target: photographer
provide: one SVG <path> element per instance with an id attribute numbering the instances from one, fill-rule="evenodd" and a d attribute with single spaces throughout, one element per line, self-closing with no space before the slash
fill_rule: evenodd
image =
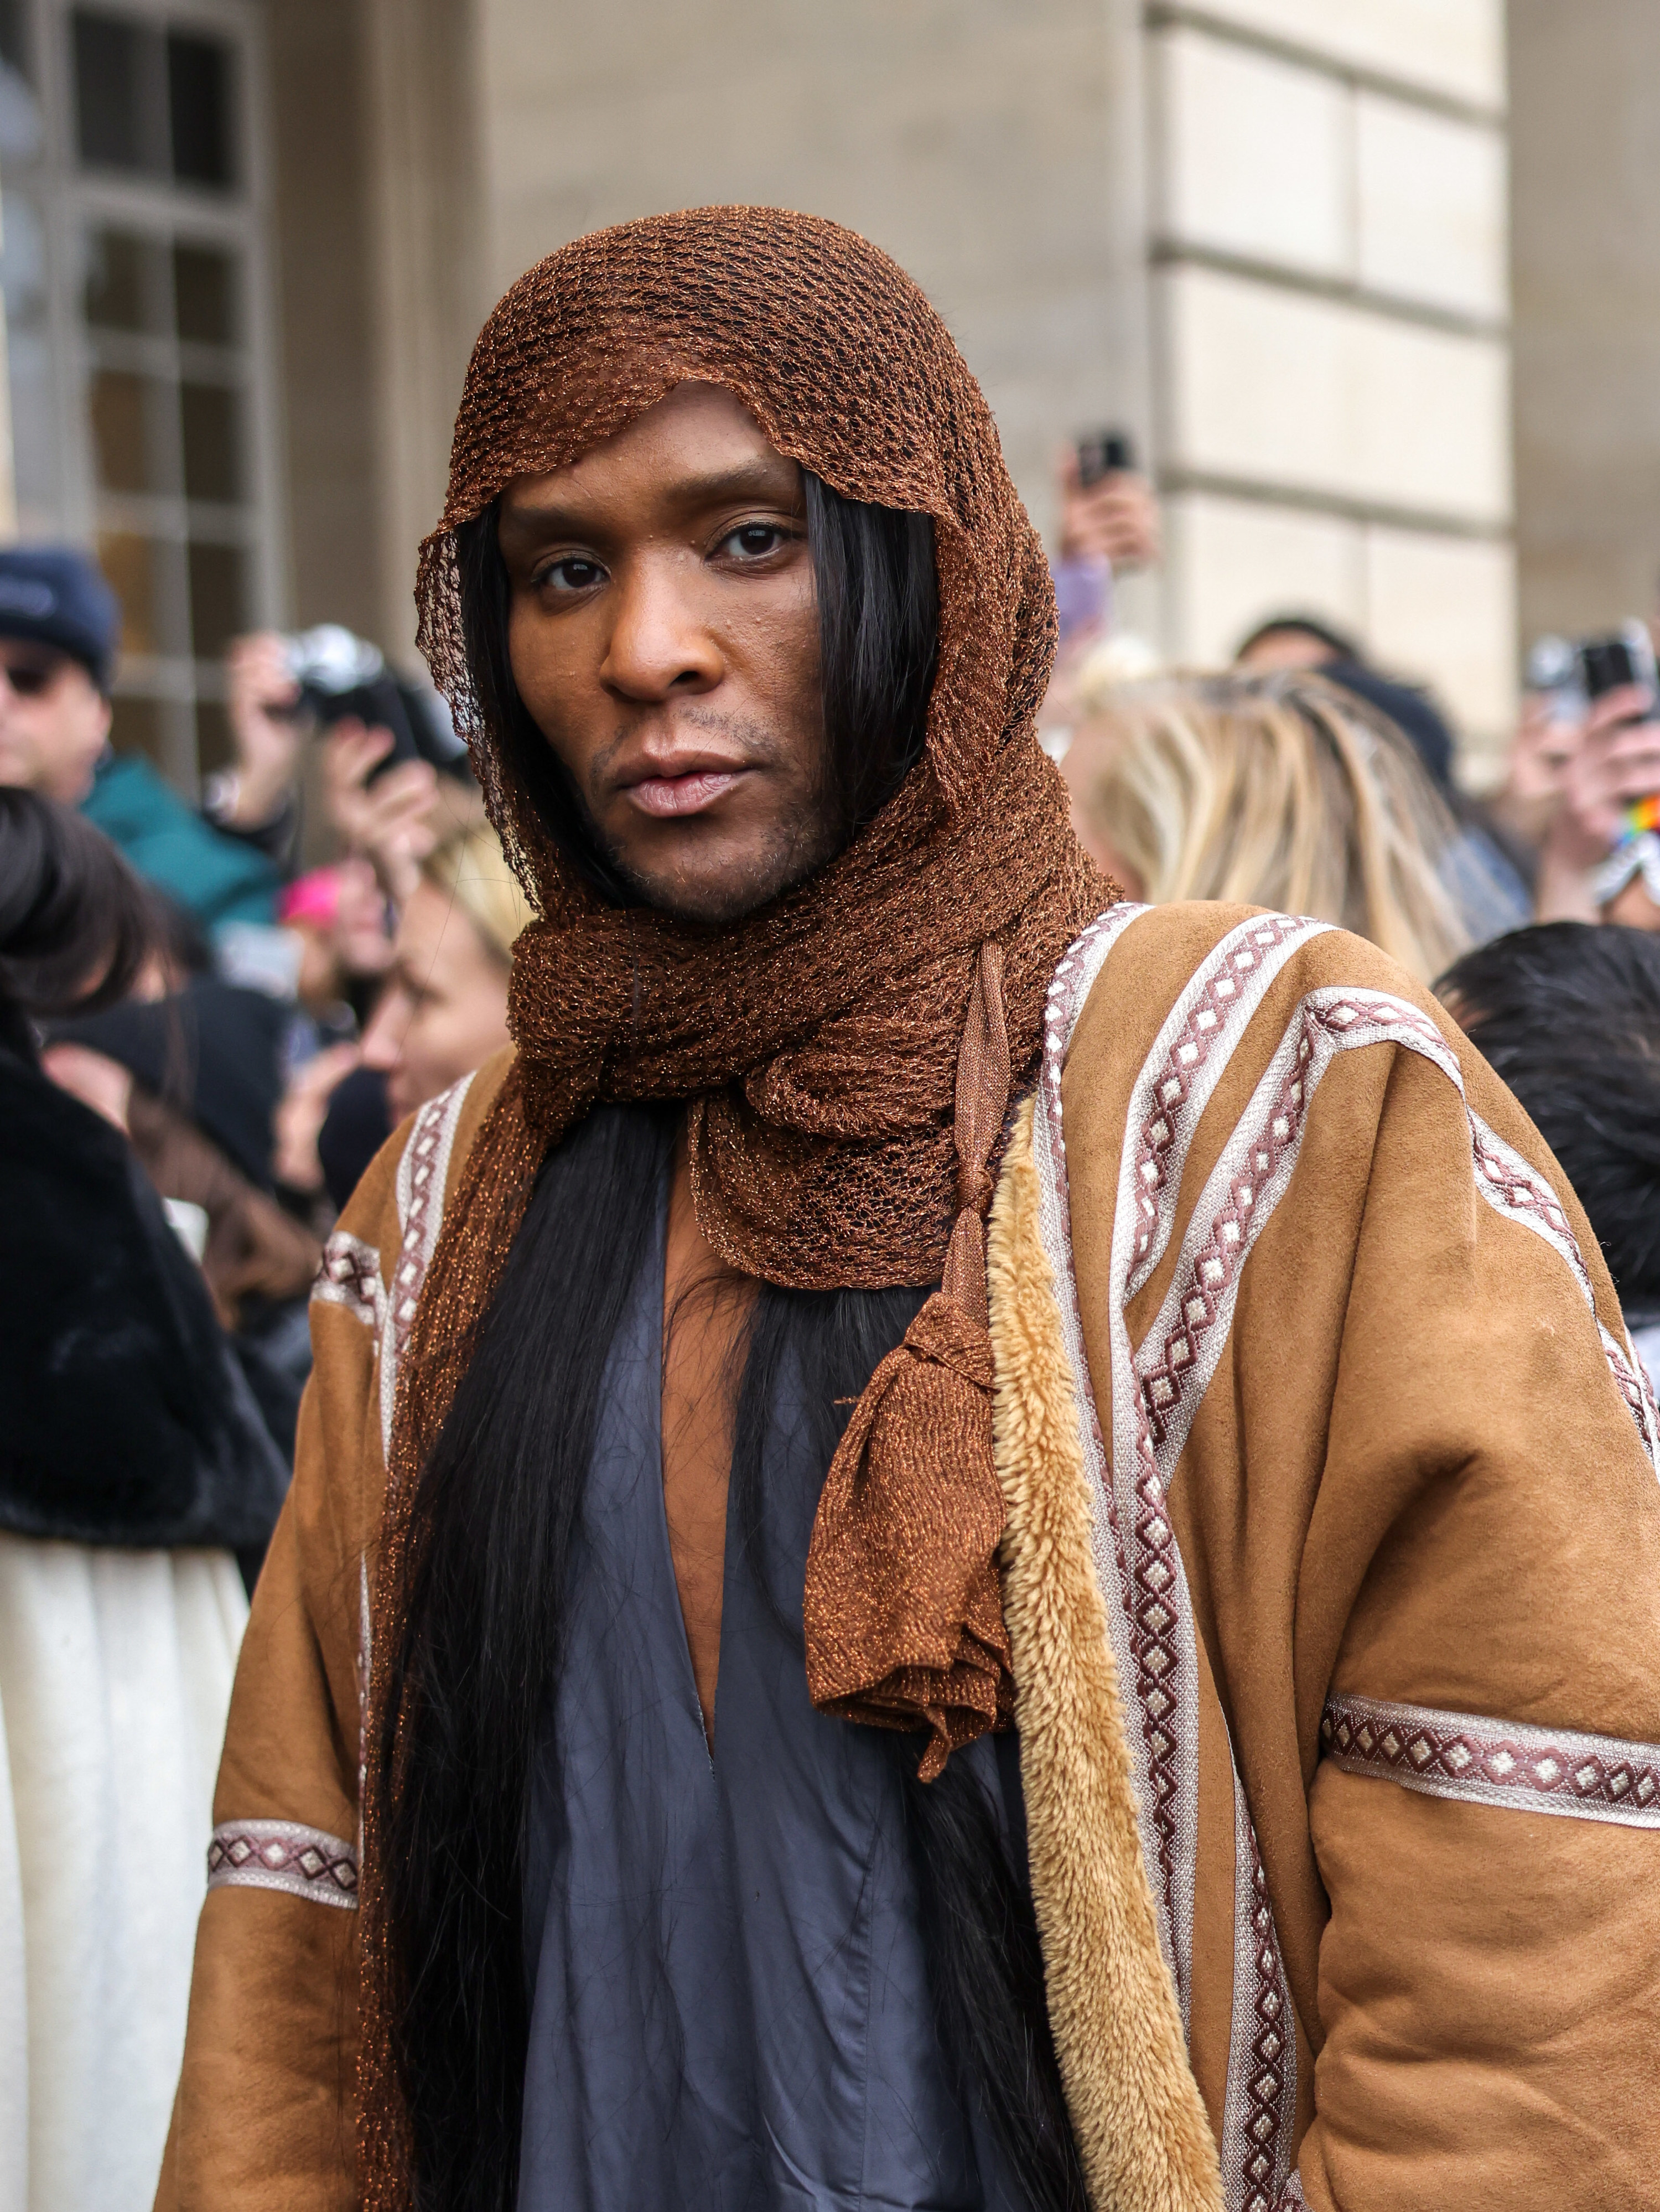
<path id="1" fill-rule="evenodd" d="M 1592 700 L 1578 745 L 1565 766 L 1559 799 L 1544 838 L 1539 871 L 1537 917 L 1541 921 L 1608 921 L 1650 930 L 1660 929 L 1660 884 L 1651 884 L 1645 854 L 1653 833 L 1627 838 L 1627 808 L 1660 791 L 1660 722 L 1656 722 L 1653 691 L 1643 684 L 1625 684 Z M 1625 855 L 1624 880 L 1614 885 L 1604 872 L 1615 854 Z"/>
<path id="2" fill-rule="evenodd" d="M 119 608 L 108 585 L 90 559 L 68 547 L 12 547 L 0 551 L 0 783 L 28 789 L 81 810 L 120 848 L 132 865 L 211 928 L 226 921 L 270 921 L 279 875 L 271 854 L 240 836 L 225 836 L 185 805 L 145 759 L 110 751 L 111 688 L 119 636 Z"/>

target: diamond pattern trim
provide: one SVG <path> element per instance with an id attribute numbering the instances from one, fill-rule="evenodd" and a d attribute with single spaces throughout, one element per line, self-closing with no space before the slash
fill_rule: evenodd
<path id="1" fill-rule="evenodd" d="M 398 1372 L 442 1222 L 446 1182 L 456 1127 L 473 1077 L 471 1073 L 419 1109 L 398 1164 L 395 1187 L 401 1234 L 399 1251 L 386 1304 L 381 1330 L 380 1389 L 383 1454 L 388 1462 Z"/>
<path id="2" fill-rule="evenodd" d="M 1145 1742 L 1146 1797 L 1161 1902 L 1185 2019 L 1190 2004 L 1192 1910 L 1196 1859 L 1197 1775 L 1197 1670 L 1192 1618 L 1183 1567 L 1164 1506 L 1180 1443 L 1155 1435 L 1146 1346 L 1132 1352 L 1126 1319 L 1128 1303 L 1166 1250 L 1192 1138 L 1225 1067 L 1270 986 L 1300 946 L 1329 926 L 1304 918 L 1268 915 L 1237 926 L 1214 946 L 1173 1007 L 1138 1079 L 1129 1108 L 1115 1222 L 1111 1280 L 1113 1369 L 1113 1487 L 1125 1534 L 1133 1684 Z M 1167 1331 L 1166 1360 L 1179 1370 L 1189 1354 L 1202 1284 L 1189 1297 L 1188 1334 Z"/>
<path id="3" fill-rule="evenodd" d="M 325 1243 L 319 1267 L 310 1293 L 311 1302 L 340 1305 L 364 1325 L 378 1331 L 384 1324 L 386 1297 L 378 1250 L 347 1231 L 335 1231 Z"/>
<path id="4" fill-rule="evenodd" d="M 359 1877 L 358 1854 L 354 1847 L 337 1838 L 301 1824 L 271 1820 L 246 1820 L 222 1825 L 215 1830 L 207 1854 L 207 1887 L 243 1887 L 277 1890 L 322 1905 L 356 1910 Z"/>
<path id="5" fill-rule="evenodd" d="M 1426 1795 L 1644 1828 L 1660 1828 L 1660 1747 L 1440 1710 L 1371 1700 L 1346 1694 L 1328 1699 L 1321 1729 L 1323 1754 L 1345 1772 L 1388 1778 Z"/>

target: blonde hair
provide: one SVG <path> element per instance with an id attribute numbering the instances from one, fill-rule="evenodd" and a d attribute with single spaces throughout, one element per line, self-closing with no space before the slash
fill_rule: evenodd
<path id="1" fill-rule="evenodd" d="M 1405 735 L 1368 705 L 1313 675 L 1280 672 L 1175 678 L 1099 694 L 1065 764 L 1084 836 L 1136 872 L 1148 902 L 1199 899 L 1247 902 L 1331 921 L 1371 939 L 1422 981 L 1432 981 L 1470 941 L 1440 869 L 1458 829 Z"/>
<path id="2" fill-rule="evenodd" d="M 421 864 L 420 874 L 426 882 L 463 910 L 474 927 L 487 953 L 508 966 L 514 939 L 532 917 L 532 910 L 507 861 L 495 831 L 487 823 L 477 822 L 451 829 Z"/>

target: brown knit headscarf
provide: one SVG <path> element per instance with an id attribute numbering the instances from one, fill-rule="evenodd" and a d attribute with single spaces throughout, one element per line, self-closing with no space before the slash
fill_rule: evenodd
<path id="1" fill-rule="evenodd" d="M 652 218 L 578 240 L 520 277 L 490 315 L 475 346 L 456 425 L 447 508 L 419 563 L 420 643 L 470 744 L 492 819 L 539 915 L 515 946 L 509 1015 L 520 1055 L 468 1158 L 429 1272 L 398 1386 L 374 1635 L 376 1712 L 411 1560 L 410 1503 L 549 1146 L 599 1102 L 685 1100 L 696 1217 L 708 1242 L 732 1267 L 782 1286 L 941 1285 L 860 1398 L 825 1484 L 808 1561 L 806 1619 L 810 1693 L 821 1710 L 889 1727 L 927 1729 L 921 1773 L 1011 1712 L 1008 1654 L 995 1562 L 1004 1516 L 994 1467 L 983 1245 L 992 1158 L 1012 1091 L 1035 1072 L 1045 988 L 1064 947 L 1114 895 L 1072 837 L 1064 790 L 1033 729 L 1054 650 L 1054 599 L 1043 551 L 1008 477 L 988 406 L 939 319 L 903 271 L 866 240 L 826 221 L 771 210 L 720 208 Z M 732 391 L 775 446 L 847 498 L 929 515 L 936 544 L 940 642 L 922 759 L 882 813 L 806 886 L 720 931 L 605 902 L 563 865 L 479 714 L 465 663 L 454 533 L 516 477 L 567 465 L 689 379 Z M 390 2001 L 376 1907 L 373 1792 L 366 1852 L 365 2110 L 370 2203 L 395 2203 L 376 2008 Z"/>

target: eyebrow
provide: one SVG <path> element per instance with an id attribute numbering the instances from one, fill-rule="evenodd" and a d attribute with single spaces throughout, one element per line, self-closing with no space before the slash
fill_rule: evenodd
<path id="1" fill-rule="evenodd" d="M 664 487 L 664 495 L 672 503 L 686 509 L 716 504 L 723 499 L 763 498 L 779 504 L 783 487 L 779 469 L 795 465 L 781 455 L 677 478 Z M 508 527 L 542 532 L 563 527 L 591 526 L 593 519 L 589 514 L 575 512 L 556 498 L 518 503 L 504 507 L 501 521 Z M 791 513 L 800 511 L 800 489 L 788 503 Z"/>

